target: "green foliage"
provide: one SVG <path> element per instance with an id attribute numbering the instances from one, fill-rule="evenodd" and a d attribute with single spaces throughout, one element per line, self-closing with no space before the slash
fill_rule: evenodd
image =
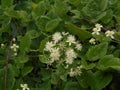
<path id="1" fill-rule="evenodd" d="M 120 38 L 120 0 L 1 0 L 0 3 L 0 48 L 0 90 L 18 90 L 16 89 L 22 90 L 21 84 L 28 84 L 30 90 L 120 90 L 119 82 L 120 83 Z M 64 48 L 60 53 L 61 54 L 59 58 L 65 59 L 65 60 L 57 60 L 53 63 L 48 63 L 52 58 L 52 50 L 48 52 L 45 50 L 46 44 L 49 40 L 53 45 L 54 39 L 53 41 L 53 36 L 55 32 L 61 32 L 62 38 L 65 36 L 61 44 L 59 40 L 54 48 Z M 66 52 L 68 48 L 73 48 L 76 53 L 77 53 L 76 57 L 71 64 L 66 64 Z M 100 24 L 104 27 L 100 27 L 97 33 L 100 34 L 93 34 L 93 29 L 98 22 Z M 63 34 L 70 34 L 79 42 L 74 42 L 73 37 L 69 42 L 67 35 Z M 77 52 L 76 44 L 80 43 L 81 47 L 78 44 L 78 48 L 83 48 Z M 109 30 L 114 32 L 114 34 L 105 34 Z M 91 43 L 90 41 L 91 37 L 96 40 Z M 73 53 L 69 53 L 68 57 L 71 57 Z M 64 42 L 68 43 L 60 47 Z M 59 35 L 56 39 L 60 39 Z M 76 67 L 78 71 L 75 71 Z M 74 76 L 75 73 L 79 73 Z"/>
<path id="2" fill-rule="evenodd" d="M 94 46 L 90 48 L 89 49 L 86 54 L 88 60 L 91 61 L 95 61 L 99 59 L 105 55 L 107 51 L 108 45 L 107 43 L 101 43 L 101 44 Z"/>

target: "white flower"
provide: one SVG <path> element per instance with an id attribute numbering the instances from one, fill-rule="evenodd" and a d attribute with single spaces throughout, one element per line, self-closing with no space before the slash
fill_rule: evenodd
<path id="1" fill-rule="evenodd" d="M 66 56 L 72 58 L 76 58 L 77 56 L 77 55 L 73 49 L 71 48 L 70 48 L 66 50 Z"/>
<path id="2" fill-rule="evenodd" d="M 45 46 L 45 50 L 44 48 L 45 51 L 50 51 L 50 53 L 52 49 L 55 44 L 52 42 L 47 42 Z"/>
<path id="3" fill-rule="evenodd" d="M 74 73 L 73 68 L 71 68 L 69 73 L 70 77 L 74 77 L 75 75 L 75 71 Z"/>
<path id="4" fill-rule="evenodd" d="M 93 34 L 99 35 L 101 33 L 98 33 L 102 30 L 101 29 L 93 28 L 93 30 L 92 34 L 95 35 Z"/>
<path id="5" fill-rule="evenodd" d="M 99 29 L 103 27 L 102 25 L 97 23 L 95 26 L 95 27 Z"/>
<path id="6" fill-rule="evenodd" d="M 72 64 L 74 59 L 78 56 L 77 55 L 73 49 L 69 48 L 68 50 L 67 48 L 65 55 L 66 55 L 66 59 L 65 60 L 67 64 Z"/>
<path id="7" fill-rule="evenodd" d="M 1 44 L 1 48 L 3 48 L 5 46 L 2 42 Z"/>
<path id="8" fill-rule="evenodd" d="M 59 48 L 53 48 L 51 52 L 50 57 L 52 61 L 59 60 L 60 54 Z"/>
<path id="9" fill-rule="evenodd" d="M 108 37 L 112 37 L 110 38 L 114 39 L 114 31 L 111 31 L 109 30 L 105 32 L 107 38 Z"/>
<path id="10" fill-rule="evenodd" d="M 16 38 L 13 38 L 12 41 L 15 42 L 16 40 Z"/>
<path id="11" fill-rule="evenodd" d="M 20 85 L 22 89 L 23 90 L 31 90 L 29 89 L 27 84 L 22 84 Z"/>
<path id="12" fill-rule="evenodd" d="M 57 33 L 53 34 L 52 38 L 55 43 L 56 43 L 62 39 L 62 36 L 60 32 L 55 32 Z"/>
<path id="13" fill-rule="evenodd" d="M 82 49 L 82 44 L 77 43 L 75 49 L 76 47 L 76 49 L 81 51 Z"/>
<path id="14" fill-rule="evenodd" d="M 89 41 L 89 43 L 94 44 L 96 44 L 94 37 L 93 39 L 92 37 Z"/>
<path id="15" fill-rule="evenodd" d="M 73 57 L 66 57 L 65 61 L 67 65 L 68 64 L 72 64 L 74 59 Z"/>
<path id="16" fill-rule="evenodd" d="M 15 51 L 14 56 L 17 56 L 17 53 Z"/>
<path id="17" fill-rule="evenodd" d="M 77 43 L 75 41 L 75 37 L 73 35 L 69 35 L 66 42 L 70 43 L 69 44 L 70 47 L 72 43 Z"/>
<path id="18" fill-rule="evenodd" d="M 9 48 L 14 49 L 12 50 L 16 52 L 18 50 L 16 49 L 20 47 L 19 46 L 15 44 L 14 44 Z"/>

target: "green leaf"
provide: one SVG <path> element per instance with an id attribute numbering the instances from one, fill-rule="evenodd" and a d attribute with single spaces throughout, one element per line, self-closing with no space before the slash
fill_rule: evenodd
<path id="1" fill-rule="evenodd" d="M 68 81 L 65 86 L 64 89 L 65 90 L 84 90 L 84 89 L 80 87 L 80 86 L 77 82 L 69 81 Z"/>
<path id="2" fill-rule="evenodd" d="M 105 10 L 107 9 L 108 4 L 108 0 L 100 0 L 102 1 L 98 0 L 89 0 L 85 7 L 82 9 L 84 15 L 83 18 L 85 16 L 89 18 L 90 19 L 91 19 L 95 22 L 96 22 L 105 16 L 106 14 Z M 99 2 L 99 6 L 98 4 Z"/>
<path id="3" fill-rule="evenodd" d="M 86 86 L 87 88 L 86 84 L 87 85 L 92 88 L 89 90 L 101 90 L 105 87 L 110 83 L 112 79 L 112 75 L 110 74 L 105 73 L 100 71 L 96 71 L 94 74 L 92 71 L 85 71 L 87 72 L 83 72 L 80 77 L 79 79 L 78 77 L 78 79 L 81 85 L 82 83 L 82 86 Z"/>
<path id="4" fill-rule="evenodd" d="M 35 30 L 29 30 L 31 31 L 27 31 L 26 36 L 27 34 L 30 38 L 31 39 L 37 38 L 39 35 L 39 33 Z"/>
<path id="5" fill-rule="evenodd" d="M 39 52 L 43 52 L 44 49 L 46 44 L 49 39 L 47 38 L 46 38 L 42 40 L 39 47 Z"/>
<path id="6" fill-rule="evenodd" d="M 103 59 L 102 57 L 98 63 L 97 68 L 101 70 L 106 70 L 111 69 L 111 68 L 115 70 L 120 71 L 120 59 L 115 57 L 112 55 L 107 55 L 103 57 Z"/>
<path id="7" fill-rule="evenodd" d="M 44 1 L 40 1 L 38 4 L 34 4 L 33 2 L 34 7 L 32 13 L 32 15 L 35 20 L 39 18 L 37 17 L 41 17 L 40 16 L 45 14 L 46 10 L 45 3 Z"/>
<path id="8" fill-rule="evenodd" d="M 59 74 L 55 72 L 56 73 L 52 73 L 51 78 L 51 83 L 55 85 L 57 84 L 60 78 L 59 79 Z"/>
<path id="9" fill-rule="evenodd" d="M 59 0 L 55 0 L 54 8 L 55 12 L 61 17 L 64 18 L 67 16 L 66 14 L 69 9 L 65 3 L 63 1 Z M 62 7 L 61 8 L 61 6 L 62 6 Z"/>
<path id="10" fill-rule="evenodd" d="M 51 82 L 50 81 L 46 81 L 42 83 L 39 87 L 37 87 L 37 89 L 35 89 L 35 90 L 52 90 L 52 88 L 51 88 Z M 34 90 L 34 89 L 33 90 Z"/>
<path id="11" fill-rule="evenodd" d="M 47 63 L 49 59 L 47 55 L 41 55 L 40 54 L 39 59 L 42 63 Z"/>
<path id="12" fill-rule="evenodd" d="M 29 74 L 33 69 L 33 67 L 31 66 L 25 66 L 22 70 L 22 75 L 25 76 Z"/>
<path id="13" fill-rule="evenodd" d="M 45 28 L 47 32 L 53 32 L 55 29 L 59 24 L 61 20 L 60 18 L 56 18 L 58 19 L 54 19 L 50 21 L 47 23 Z"/>
<path id="14" fill-rule="evenodd" d="M 106 15 L 100 20 L 104 23 L 105 23 L 105 24 L 110 22 L 111 20 L 112 22 L 113 15 L 113 11 L 111 9 L 106 11 Z"/>
<path id="15" fill-rule="evenodd" d="M 85 40 L 91 37 L 91 33 L 76 26 L 71 23 L 67 22 L 65 24 L 69 32 L 78 36 L 80 40 L 84 41 Z"/>
<path id="16" fill-rule="evenodd" d="M 2 6 L 4 8 L 9 7 L 13 5 L 13 1 L 15 0 L 1 0 Z"/>
<path id="17" fill-rule="evenodd" d="M 51 76 L 51 71 L 49 69 L 43 68 L 41 70 L 42 80 L 45 81 L 49 80 Z"/>
<path id="18" fill-rule="evenodd" d="M 96 86 L 98 89 L 99 90 L 101 90 L 107 86 L 112 80 L 112 75 L 110 74 L 104 73 L 102 72 L 98 71 L 94 73 L 95 82 Z M 93 90 L 98 90 L 96 89 L 94 88 L 94 84 L 92 87 L 93 87 Z"/>
<path id="19" fill-rule="evenodd" d="M 30 48 L 31 42 L 31 36 L 30 35 L 26 35 L 23 37 L 18 38 L 21 40 L 19 40 L 20 42 L 20 50 L 23 54 L 26 50 L 27 52 Z"/>
<path id="20" fill-rule="evenodd" d="M 93 46 L 90 48 L 89 49 L 86 54 L 87 59 L 90 61 L 95 61 L 99 59 L 105 55 L 107 51 L 108 45 L 107 43 L 101 43 L 101 44 L 94 46 Z"/>
<path id="21" fill-rule="evenodd" d="M 69 3 L 75 5 L 73 6 L 78 6 L 79 5 L 81 1 L 79 0 L 69 0 Z"/>
<path id="22" fill-rule="evenodd" d="M 29 60 L 28 57 L 27 57 L 20 55 L 16 58 L 16 63 L 20 64 L 21 63 L 25 63 Z"/>

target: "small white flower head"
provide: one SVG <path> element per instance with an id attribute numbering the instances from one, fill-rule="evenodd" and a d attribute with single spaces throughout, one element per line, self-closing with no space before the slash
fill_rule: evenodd
<path id="1" fill-rule="evenodd" d="M 16 53 L 15 51 L 14 56 L 17 56 L 17 52 Z"/>
<path id="2" fill-rule="evenodd" d="M 15 42 L 16 40 L 16 38 L 13 38 L 12 41 Z"/>
<path id="3" fill-rule="evenodd" d="M 14 52 L 16 52 L 19 47 L 18 45 L 14 44 L 9 48 L 13 49 Z"/>
<path id="4" fill-rule="evenodd" d="M 30 90 L 27 84 L 21 84 L 20 86 L 22 89 L 23 90 Z"/>
<path id="5" fill-rule="evenodd" d="M 77 55 L 73 49 L 72 48 L 68 48 L 66 51 L 66 55 L 67 57 L 76 58 L 77 56 Z"/>
<path id="6" fill-rule="evenodd" d="M 114 33 L 115 35 L 114 31 L 111 31 L 109 30 L 105 32 L 106 37 L 112 37 L 110 38 L 114 39 Z"/>
<path id="7" fill-rule="evenodd" d="M 5 46 L 2 42 L 1 44 L 1 48 L 4 48 Z"/>
<path id="8" fill-rule="evenodd" d="M 95 35 L 93 34 L 100 35 L 100 31 L 102 30 L 95 28 L 93 28 L 93 30 L 92 34 Z"/>
<path id="9" fill-rule="evenodd" d="M 91 38 L 89 41 L 89 43 L 94 44 L 96 44 L 95 40 L 96 41 L 94 38 Z"/>
<path id="10" fill-rule="evenodd" d="M 67 64 L 72 64 L 74 60 L 74 58 L 72 57 L 66 57 L 65 62 Z"/>
<path id="11" fill-rule="evenodd" d="M 47 42 L 45 46 L 45 50 L 44 48 L 45 51 L 50 51 L 50 53 L 52 49 L 55 44 L 52 42 Z"/>
<path id="12" fill-rule="evenodd" d="M 80 51 L 82 50 L 82 44 L 76 43 L 76 47 L 75 48 Z"/>
<path id="13" fill-rule="evenodd" d="M 69 73 L 70 77 L 74 77 L 75 75 L 75 71 L 74 73 L 73 68 L 71 68 Z"/>
<path id="14" fill-rule="evenodd" d="M 69 43 L 69 45 L 70 47 L 72 43 L 76 43 L 75 38 L 73 35 L 69 35 L 67 38 L 67 41 L 65 41 Z"/>
<path id="15" fill-rule="evenodd" d="M 53 48 L 50 55 L 51 60 L 54 61 L 59 60 L 60 56 L 60 53 L 59 48 Z"/>
<path id="16" fill-rule="evenodd" d="M 57 33 L 53 34 L 52 38 L 55 43 L 59 42 L 62 38 L 62 36 L 60 32 L 55 32 Z"/>

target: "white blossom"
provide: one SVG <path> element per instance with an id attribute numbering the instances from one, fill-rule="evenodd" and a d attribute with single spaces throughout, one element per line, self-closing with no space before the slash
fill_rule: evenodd
<path id="1" fill-rule="evenodd" d="M 74 59 L 78 56 L 77 55 L 73 49 L 72 48 L 68 48 L 70 49 L 67 49 L 65 55 L 66 55 L 66 59 L 65 59 L 67 64 L 72 64 Z"/>
<path id="2" fill-rule="evenodd" d="M 15 42 L 16 40 L 16 38 L 13 38 L 12 41 Z"/>
<path id="3" fill-rule="evenodd" d="M 17 50 L 18 47 L 19 49 L 19 46 L 15 44 L 14 44 L 9 48 L 13 49 L 14 52 L 18 51 Z"/>
<path id="4" fill-rule="evenodd" d="M 4 48 L 5 45 L 2 43 L 1 44 L 1 48 Z"/>
<path id="5" fill-rule="evenodd" d="M 72 48 L 68 48 L 66 51 L 66 56 L 69 57 L 76 58 L 77 56 L 77 55 L 73 49 Z"/>
<path id="6" fill-rule="evenodd" d="M 60 53 L 59 48 L 53 48 L 51 52 L 50 57 L 52 61 L 59 60 L 60 56 Z"/>
<path id="7" fill-rule="evenodd" d="M 14 56 L 17 56 L 17 52 L 16 53 L 15 51 Z"/>
<path id="8" fill-rule="evenodd" d="M 94 37 L 93 39 L 92 37 L 89 41 L 89 43 L 94 44 L 96 44 Z"/>
<path id="9" fill-rule="evenodd" d="M 44 48 L 45 51 L 50 51 L 50 53 L 52 49 L 55 44 L 52 42 L 47 42 L 45 46 L 45 50 Z"/>
<path id="10" fill-rule="evenodd" d="M 107 38 L 108 37 L 112 37 L 110 38 L 114 39 L 114 31 L 111 31 L 109 30 L 105 32 Z"/>
<path id="11" fill-rule="evenodd" d="M 65 61 L 67 65 L 68 64 L 72 64 L 74 59 L 73 57 L 66 57 Z"/>
<path id="12" fill-rule="evenodd" d="M 82 73 L 81 68 L 82 70 L 82 66 L 77 66 L 76 69 L 75 67 L 73 71 L 73 68 L 71 68 L 69 73 L 70 77 L 75 77 L 73 76 L 80 75 Z"/>
<path id="13" fill-rule="evenodd" d="M 100 33 L 101 29 L 93 28 L 93 30 L 92 34 L 95 35 L 93 34 L 100 35 Z"/>
<path id="14" fill-rule="evenodd" d="M 22 84 L 20 85 L 22 89 L 23 90 L 31 90 L 29 89 L 27 84 Z"/>
<path id="15" fill-rule="evenodd" d="M 55 32 L 57 33 L 53 34 L 52 38 L 55 43 L 56 43 L 62 39 L 62 36 L 60 32 Z"/>
<path id="16" fill-rule="evenodd" d="M 74 73 L 73 68 L 71 68 L 69 73 L 70 77 L 74 77 L 75 75 L 75 71 Z"/>
<path id="17" fill-rule="evenodd" d="M 81 51 L 82 49 L 82 44 L 77 43 L 75 49 L 76 47 L 76 49 Z"/>
<path id="18" fill-rule="evenodd" d="M 75 37 L 73 35 L 69 35 L 67 38 L 67 41 L 65 41 L 69 43 L 69 45 L 70 47 L 72 43 L 77 43 L 75 41 Z"/>

